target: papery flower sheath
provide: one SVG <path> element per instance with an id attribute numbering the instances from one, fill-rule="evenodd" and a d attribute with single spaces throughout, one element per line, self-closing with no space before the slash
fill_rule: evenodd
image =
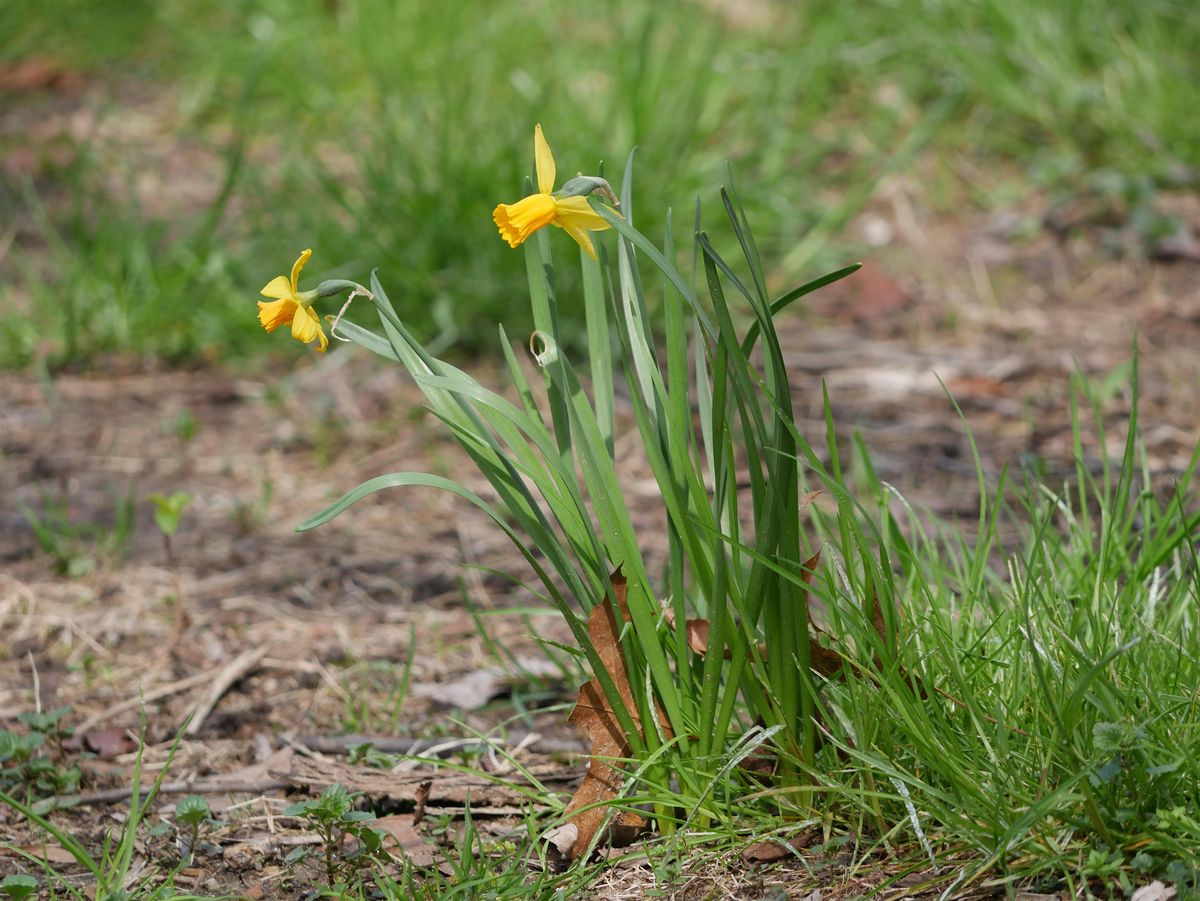
<path id="1" fill-rule="evenodd" d="M 539 124 L 535 128 L 534 140 L 535 162 L 538 192 L 511 204 L 499 204 L 494 208 L 493 217 L 501 236 L 511 247 L 516 248 L 534 232 L 547 225 L 553 225 L 566 231 L 591 258 L 596 259 L 596 253 L 589 232 L 611 228 L 610 224 L 592 209 L 585 196 L 556 197 L 553 192 L 556 168 L 553 155 Z"/>
<path id="2" fill-rule="evenodd" d="M 317 291 L 298 292 L 298 276 L 314 251 L 310 249 L 304 249 L 292 267 L 290 278 L 280 275 L 271 280 L 261 291 L 262 296 L 275 299 L 268 302 L 258 301 L 260 322 L 268 333 L 283 325 L 290 324 L 292 337 L 306 344 L 318 341 L 318 350 L 323 353 L 327 348 L 329 341 L 323 330 L 318 316 L 311 306 L 317 295 Z"/>

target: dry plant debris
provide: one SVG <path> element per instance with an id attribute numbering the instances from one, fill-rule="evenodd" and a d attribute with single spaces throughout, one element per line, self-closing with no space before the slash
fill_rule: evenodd
<path id="1" fill-rule="evenodd" d="M 833 674 L 843 667 L 843 655 L 836 650 L 822 646 L 815 638 L 809 638 L 811 668 L 826 677 Z M 690 618 L 685 621 L 685 630 L 689 648 L 696 654 L 702 656 L 709 652 L 709 620 L 701 618 Z M 887 633 L 878 598 L 872 598 L 870 616 L 874 629 L 885 640 Z M 820 560 L 819 550 L 804 563 L 801 578 L 805 585 L 811 585 L 811 581 Z M 806 590 L 804 597 L 804 603 L 811 627 L 837 641 L 835 637 L 812 616 L 813 604 Z M 675 617 L 673 608 L 664 605 L 664 619 L 669 629 L 675 627 Z M 758 644 L 757 653 L 763 661 L 767 657 L 766 644 Z M 730 648 L 726 647 L 722 651 L 727 660 L 730 656 Z"/>
<path id="2" fill-rule="evenodd" d="M 612 816 L 605 837 L 613 846 L 624 846 L 635 840 L 649 825 L 645 817 L 629 811 L 613 813 L 602 805 L 616 798 L 621 790 L 622 772 L 616 759 L 630 756 L 630 744 L 597 678 L 593 677 L 580 688 L 577 703 L 568 721 L 581 729 L 592 742 L 591 756 L 584 779 L 564 811 L 566 822 L 545 835 L 551 851 L 567 863 L 587 853 L 599 838 L 598 833 Z M 627 581 L 618 569 L 610 578 L 612 593 L 607 602 L 594 606 L 589 618 L 589 638 L 638 729 L 642 730 L 638 707 L 633 695 L 620 644 L 620 631 L 612 608 L 619 608 L 624 622 L 629 620 L 626 596 Z M 664 713 L 657 718 L 667 739 L 672 735 Z"/>

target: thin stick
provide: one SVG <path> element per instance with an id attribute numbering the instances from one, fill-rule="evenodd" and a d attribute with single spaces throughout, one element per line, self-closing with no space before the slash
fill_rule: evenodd
<path id="1" fill-rule="evenodd" d="M 514 732 L 508 736 L 506 741 L 475 737 L 467 737 L 455 740 L 442 739 L 409 739 L 358 734 L 338 735 L 303 735 L 295 738 L 292 743 L 325 754 L 342 754 L 359 745 L 368 744 L 375 750 L 384 753 L 420 756 L 435 753 L 439 756 L 451 756 L 454 752 L 470 748 L 499 744 L 532 747 L 542 753 L 583 753 L 587 751 L 587 745 L 579 740 L 539 737 L 536 733 Z M 532 736 L 536 740 L 525 744 Z"/>
<path id="2" fill-rule="evenodd" d="M 231 686 L 259 665 L 267 650 L 264 645 L 242 653 L 218 672 L 210 687 L 205 693 L 193 711 L 191 719 L 184 734 L 194 735 L 199 731 L 207 717 L 220 699 Z"/>
<path id="3" fill-rule="evenodd" d="M 149 691 L 114 705 L 106 710 L 92 716 L 76 727 L 76 732 L 81 734 L 121 713 L 137 708 L 145 704 L 189 689 L 213 680 L 215 671 L 206 671 Z"/>
<path id="4" fill-rule="evenodd" d="M 206 794 L 227 792 L 232 793 L 250 793 L 259 794 L 287 787 L 288 783 L 276 779 L 242 780 L 223 780 L 219 778 L 203 779 L 162 783 L 157 794 L 174 794 L 183 793 Z M 53 799 L 55 809 L 102 803 L 108 803 L 130 800 L 133 788 L 126 787 L 79 795 L 68 795 Z M 139 795 L 144 798 L 154 787 L 143 784 L 139 789 Z"/>
<path id="5" fill-rule="evenodd" d="M 27 651 L 27 657 L 32 675 L 34 699 L 35 705 L 35 713 L 42 714 L 42 707 L 40 691 L 40 680 L 35 660 L 31 651 Z"/>

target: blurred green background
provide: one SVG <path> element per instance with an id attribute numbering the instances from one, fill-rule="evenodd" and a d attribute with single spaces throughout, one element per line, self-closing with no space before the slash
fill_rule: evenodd
<path id="1" fill-rule="evenodd" d="M 619 179 L 628 150 L 637 144 L 636 218 L 645 233 L 661 235 L 669 205 L 679 237 L 687 238 L 696 197 L 713 206 L 731 168 L 778 284 L 798 278 L 824 256 L 843 260 L 855 250 L 844 228 L 888 172 L 913 172 L 931 208 L 953 215 L 1040 192 L 1050 197 L 1097 189 L 1133 207 L 1162 186 L 1193 178 L 1200 159 L 1197 73 L 1200 15 L 1193 0 L 879 0 L 875 2 L 720 0 L 673 3 L 625 0 L 604 3 L 386 0 L 191 0 L 6 0 L 0 14 L 0 363 L 77 368 L 148 356 L 173 362 L 212 360 L 255 365 L 267 355 L 308 353 L 298 343 L 264 335 L 255 320 L 257 290 L 308 246 L 316 250 L 303 284 L 338 276 L 363 280 L 377 265 L 393 299 L 423 338 L 471 351 L 494 346 L 497 318 L 516 334 L 525 324 L 523 257 L 498 239 L 489 212 L 497 202 L 515 200 L 532 164 L 531 127 L 540 120 L 557 156 L 560 176 L 597 170 Z"/>

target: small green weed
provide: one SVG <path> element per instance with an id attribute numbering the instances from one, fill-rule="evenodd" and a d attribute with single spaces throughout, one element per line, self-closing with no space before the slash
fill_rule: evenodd
<path id="1" fill-rule="evenodd" d="M 258 497 L 251 502 L 240 498 L 236 501 L 230 516 L 237 533 L 241 535 L 248 535 L 261 528 L 266 521 L 268 508 L 274 493 L 274 483 L 270 478 L 264 477 L 261 482 Z"/>
<path id="2" fill-rule="evenodd" d="M 183 513 L 189 505 L 192 499 L 191 495 L 185 492 L 177 491 L 168 496 L 156 493 L 149 494 L 148 498 L 152 503 L 154 508 L 153 513 L 154 522 L 168 543 L 178 530 Z"/>
<path id="3" fill-rule="evenodd" d="M 72 578 L 81 577 L 94 570 L 101 559 L 122 554 L 133 536 L 135 510 L 132 496 L 116 497 L 110 522 L 77 522 L 72 515 L 70 499 L 65 494 L 55 495 L 43 490 L 41 494 L 40 511 L 18 503 L 19 510 L 31 528 L 42 551 L 54 560 L 56 570 L 61 574 Z"/>
<path id="4" fill-rule="evenodd" d="M 186 827 L 188 833 L 183 848 L 183 858 L 188 861 L 194 857 L 202 827 L 212 820 L 210 807 L 206 799 L 198 795 L 189 795 L 178 802 L 175 812 L 177 826 Z"/>
<path id="5" fill-rule="evenodd" d="M 88 874 L 93 883 L 84 891 L 77 877 L 68 877 L 58 872 L 44 859 L 21 849 L 12 848 L 31 865 L 42 869 L 54 898 L 65 896 L 81 901 L 131 901 L 135 898 L 147 901 L 187 901 L 196 897 L 174 891 L 172 876 L 149 875 L 131 889 L 126 888 L 139 840 L 138 834 L 169 770 L 183 734 L 182 730 L 172 745 L 162 768 L 148 789 L 144 789 L 141 780 L 144 743 L 140 743 L 133 770 L 128 811 L 115 842 L 110 834 L 106 834 L 98 857 L 94 856 L 72 833 L 56 825 L 36 808 L 0 790 L 0 803 L 8 805 L 59 843 Z"/>
<path id="6" fill-rule="evenodd" d="M 0 893 L 12 901 L 22 901 L 33 896 L 38 887 L 38 881 L 33 877 L 21 874 L 13 874 L 5 877 L 0 883 Z"/>
<path id="7" fill-rule="evenodd" d="M 73 711 L 65 706 L 42 712 L 26 712 L 18 715 L 18 720 L 26 725 L 30 731 L 24 735 L 0 729 L 0 791 L 21 793 L 27 801 L 70 793 L 77 790 L 81 774 L 77 766 L 63 766 L 62 741 L 74 732 L 62 722 Z M 49 744 L 52 754 L 41 753 Z"/>
<path id="8" fill-rule="evenodd" d="M 339 891 L 361 883 L 375 865 L 391 858 L 382 847 L 386 832 L 370 827 L 370 822 L 375 819 L 374 813 L 354 809 L 354 803 L 358 795 L 349 793 L 344 786 L 335 783 L 326 788 L 318 798 L 296 803 L 287 808 L 282 815 L 297 817 L 303 820 L 307 828 L 316 833 L 322 840 L 321 854 L 326 878 L 331 887 L 337 887 Z M 288 855 L 285 863 L 296 864 L 308 858 L 312 852 L 311 848 L 302 845 Z M 353 839 L 354 847 L 348 851 L 344 850 L 348 839 Z"/>
<path id="9" fill-rule="evenodd" d="M 341 676 L 346 688 L 342 693 L 343 704 L 342 727 L 344 731 L 371 734 L 393 735 L 400 731 L 403 720 L 402 711 L 408 693 L 416 650 L 416 625 L 410 625 L 408 646 L 402 666 L 392 661 L 369 660 L 352 663 Z"/>

